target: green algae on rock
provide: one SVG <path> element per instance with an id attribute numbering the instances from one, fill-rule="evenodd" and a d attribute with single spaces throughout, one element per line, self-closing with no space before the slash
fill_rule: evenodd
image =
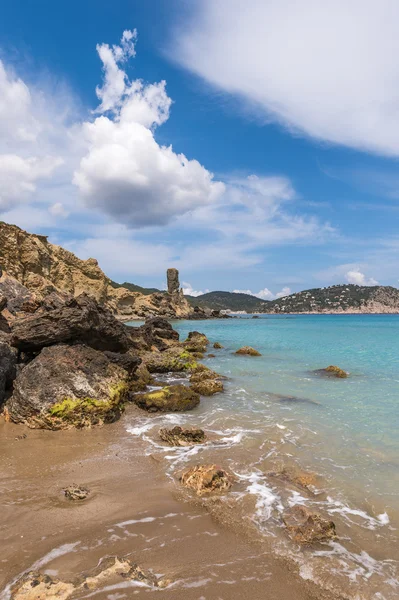
<path id="1" fill-rule="evenodd" d="M 182 385 L 167 386 L 161 389 L 142 394 L 135 395 L 135 401 L 138 406 L 150 412 L 173 412 L 191 410 L 197 406 L 200 402 L 200 395 L 186 386 Z"/>
<path id="2" fill-rule="evenodd" d="M 131 374 L 110 359 L 103 353 L 83 345 L 60 345 L 45 349 L 22 369 L 15 380 L 13 394 L 6 404 L 6 408 L 9 418 L 16 423 L 23 423 L 32 428 L 61 429 L 73 427 L 81 428 L 113 422 L 119 418 L 124 409 L 124 404 L 128 397 Z"/>

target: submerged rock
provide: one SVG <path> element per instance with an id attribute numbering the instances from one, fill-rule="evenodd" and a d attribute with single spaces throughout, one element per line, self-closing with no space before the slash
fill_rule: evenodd
<path id="1" fill-rule="evenodd" d="M 302 505 L 296 505 L 288 509 L 283 514 L 283 521 L 291 538 L 296 542 L 302 544 L 310 544 L 320 542 L 325 542 L 336 538 L 336 530 L 334 522 L 323 518 L 318 513 L 312 513 L 309 509 Z"/>
<path id="2" fill-rule="evenodd" d="M 6 404 L 6 410 L 10 419 L 17 423 L 24 423 L 33 428 L 61 429 L 72 427 L 83 427 L 112 422 L 118 419 L 124 408 L 124 402 L 128 397 L 130 377 L 128 372 L 110 360 L 105 354 L 83 345 L 68 346 L 61 345 L 48 348 L 44 348 L 41 353 L 24 367 L 15 380 L 13 394 Z"/>
<path id="3" fill-rule="evenodd" d="M 216 342 L 213 344 L 213 348 L 216 349 L 222 349 L 223 347 L 219 342 Z"/>
<path id="4" fill-rule="evenodd" d="M 63 489 L 64 494 L 67 499 L 70 500 L 74 501 L 79 500 L 83 500 L 87 498 L 90 492 L 87 488 L 73 484 L 73 485 L 67 487 Z"/>
<path id="5" fill-rule="evenodd" d="M 27 572 L 11 586 L 11 599 L 16 600 L 67 600 L 74 597 L 86 597 L 89 590 L 95 590 L 118 583 L 121 579 L 137 581 L 149 587 L 163 588 L 166 582 L 157 579 L 152 573 L 146 572 L 126 558 L 114 557 L 109 557 L 102 560 L 96 569 L 86 576 L 80 577 L 74 582 L 66 582 L 48 575 L 33 571 Z"/>
<path id="6" fill-rule="evenodd" d="M 128 328 L 121 323 L 106 309 L 101 306 L 92 298 L 84 293 L 77 297 L 67 301 L 62 307 L 47 311 L 41 311 L 29 316 L 15 319 L 11 324 L 12 335 L 11 344 L 21 351 L 38 351 L 45 347 L 60 343 L 83 343 L 97 350 L 117 352 L 126 352 L 131 346 Z"/>
<path id="7" fill-rule="evenodd" d="M 159 434 L 160 438 L 167 443 L 172 446 L 190 446 L 196 444 L 203 444 L 207 439 L 205 434 L 202 429 L 189 428 L 185 429 L 179 426 L 176 426 L 171 429 L 165 429 L 167 428 L 160 429 Z"/>
<path id="8" fill-rule="evenodd" d="M 295 466 L 290 466 L 280 465 L 276 470 L 267 472 L 267 475 L 273 477 L 289 482 L 314 494 L 319 482 L 319 477 L 314 473 L 305 471 Z"/>
<path id="9" fill-rule="evenodd" d="M 166 412 L 171 412 L 191 410 L 197 406 L 200 402 L 200 395 L 186 386 L 182 385 L 167 386 L 161 389 L 142 394 L 135 395 L 135 401 L 138 406 L 150 412 L 155 412 L 159 411 Z"/>
<path id="10" fill-rule="evenodd" d="M 253 348 L 249 346 L 244 346 L 235 352 L 235 354 L 242 355 L 257 356 L 261 356 L 261 353 L 260 353 L 256 350 Z"/>
<path id="11" fill-rule="evenodd" d="M 228 491 L 232 486 L 233 481 L 231 476 L 223 469 L 213 464 L 209 465 L 197 465 L 186 470 L 181 474 L 180 481 L 182 485 L 195 491 L 198 496 L 211 493 L 218 493 Z"/>
<path id="12" fill-rule="evenodd" d="M 346 378 L 348 377 L 348 373 L 339 367 L 334 365 L 331 365 L 326 368 L 315 371 L 317 373 L 327 376 L 339 378 Z"/>

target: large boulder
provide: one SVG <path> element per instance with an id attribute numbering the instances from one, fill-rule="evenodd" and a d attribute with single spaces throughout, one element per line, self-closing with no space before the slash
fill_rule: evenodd
<path id="1" fill-rule="evenodd" d="M 52 310 L 39 312 L 30 316 L 15 319 L 11 324 L 12 338 L 11 344 L 22 351 L 38 351 L 45 347 L 60 343 L 82 343 L 98 350 L 106 350 L 116 352 L 126 352 L 131 346 L 128 329 L 121 323 L 106 309 L 102 307 L 92 298 L 84 293 L 79 296 L 69 300 L 59 308 Z"/>
<path id="2" fill-rule="evenodd" d="M 62 429 L 72 427 L 89 427 L 93 425 L 113 422 L 119 417 L 124 407 L 124 402 L 128 397 L 131 374 L 103 353 L 83 345 L 60 345 L 45 349 L 21 370 L 14 382 L 13 394 L 6 404 L 6 413 L 11 420 L 17 423 L 24 423 L 33 428 Z"/>
<path id="3" fill-rule="evenodd" d="M 323 518 L 318 513 L 313 513 L 306 507 L 302 505 L 295 505 L 283 512 L 283 521 L 291 538 L 296 542 L 302 544 L 310 544 L 328 541 L 332 539 L 336 539 L 336 531 L 334 522 Z"/>
<path id="4" fill-rule="evenodd" d="M 150 373 L 161 373 L 176 372 L 191 371 L 197 368 L 198 364 L 192 355 L 179 346 L 174 346 L 162 352 L 146 352 L 141 355 L 143 362 Z"/>
<path id="5" fill-rule="evenodd" d="M 196 465 L 184 471 L 180 477 L 180 482 L 183 486 L 195 491 L 198 496 L 200 496 L 211 493 L 219 493 L 227 491 L 232 487 L 233 480 L 232 476 L 223 469 L 213 464 L 209 465 Z"/>
<path id="6" fill-rule="evenodd" d="M 257 356 L 261 356 L 261 353 L 255 349 L 249 346 L 244 346 L 236 351 L 235 354 L 240 355 Z"/>
<path id="7" fill-rule="evenodd" d="M 193 390 L 201 395 L 206 396 L 211 396 L 224 390 L 223 384 L 221 380 L 222 376 L 208 368 L 203 365 L 201 370 L 194 370 L 194 371 L 190 378 L 190 386 Z"/>
<path id="8" fill-rule="evenodd" d="M 184 344 L 185 349 L 189 352 L 198 353 L 202 353 L 206 352 L 209 341 L 206 336 L 206 335 L 197 331 L 189 332 L 188 336 Z"/>
<path id="9" fill-rule="evenodd" d="M 133 340 L 140 344 L 141 341 L 141 348 L 149 350 L 156 349 L 162 351 L 179 343 L 179 336 L 178 332 L 174 330 L 170 323 L 166 319 L 159 317 L 155 317 L 147 320 L 144 325 L 138 328 L 130 327 L 130 334 Z"/>
<path id="10" fill-rule="evenodd" d="M 11 388 L 12 383 L 16 375 L 16 370 L 17 354 L 14 348 L 10 347 L 7 343 L 0 341 L 0 405 L 2 404 L 6 396 L 6 391 Z"/>
<path id="11" fill-rule="evenodd" d="M 150 412 L 171 412 L 191 410 L 197 406 L 200 402 L 200 396 L 195 392 L 186 386 L 182 385 L 172 385 L 157 390 L 142 394 L 136 394 L 135 401 L 138 406 Z"/>

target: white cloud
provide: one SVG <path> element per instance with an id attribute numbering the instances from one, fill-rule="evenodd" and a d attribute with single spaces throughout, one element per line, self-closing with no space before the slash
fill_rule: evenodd
<path id="1" fill-rule="evenodd" d="M 182 154 L 176 154 L 171 147 L 161 146 L 155 141 L 154 128 L 168 119 L 171 101 L 166 92 L 165 83 L 145 84 L 139 79 L 129 83 L 126 73 L 119 68 L 118 64 L 122 63 L 135 54 L 134 43 L 137 35 L 133 32 L 124 32 L 121 45 L 110 47 L 104 44 L 97 47 L 105 72 L 104 86 L 96 91 L 102 102 L 96 112 L 114 111 L 114 118 L 103 115 L 83 125 L 83 134 L 89 148 L 74 176 L 74 181 L 88 206 L 100 209 L 114 218 L 133 227 L 167 223 L 171 218 L 215 201 L 224 192 L 224 183 L 213 181 L 213 175 L 195 160 L 189 160 Z"/>
<path id="2" fill-rule="evenodd" d="M 358 269 L 354 269 L 347 272 L 345 276 L 348 283 L 357 285 L 362 286 L 373 286 L 378 285 L 378 281 L 373 278 L 367 278 L 365 274 Z"/>
<path id="3" fill-rule="evenodd" d="M 51 176 L 55 168 L 62 164 L 62 159 L 53 157 L 48 157 L 38 158 L 34 157 L 25 159 L 15 154 L 0 154 L 0 210 L 8 209 L 16 203 L 21 203 L 35 191 L 37 181 Z"/>
<path id="4" fill-rule="evenodd" d="M 55 217 L 61 217 L 65 218 L 69 216 L 69 212 L 65 209 L 64 205 L 60 202 L 56 202 L 49 207 L 49 213 Z"/>
<path id="5" fill-rule="evenodd" d="M 289 287 L 284 287 L 280 292 L 274 294 L 267 288 L 265 288 L 256 293 L 249 290 L 233 290 L 233 293 L 241 293 L 251 295 L 259 298 L 263 300 L 272 300 L 287 296 L 292 293 Z"/>
<path id="6" fill-rule="evenodd" d="M 170 53 L 173 58 L 218 88 L 245 100 L 247 109 L 252 107 L 267 120 L 275 120 L 290 129 L 318 139 L 383 154 L 399 156 L 399 39 L 397 25 L 399 18 L 399 3 L 395 0 L 325 0 L 321 2 L 310 0 L 295 2 L 291 0 L 202 0 L 191 5 L 192 14 L 185 20 L 170 44 Z"/>
<path id="7" fill-rule="evenodd" d="M 204 291 L 200 291 L 193 289 L 192 285 L 191 284 L 187 282 L 183 282 L 182 287 L 184 295 L 189 295 L 195 297 L 197 297 L 209 292 L 211 290 L 207 289 Z"/>

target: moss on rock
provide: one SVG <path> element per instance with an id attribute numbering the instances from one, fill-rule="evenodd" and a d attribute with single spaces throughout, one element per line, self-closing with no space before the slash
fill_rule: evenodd
<path id="1" fill-rule="evenodd" d="M 171 412 L 191 410 L 197 406 L 200 401 L 200 397 L 198 393 L 184 385 L 167 386 L 159 390 L 152 391 L 148 393 L 135 395 L 135 401 L 138 406 L 150 412 Z"/>

